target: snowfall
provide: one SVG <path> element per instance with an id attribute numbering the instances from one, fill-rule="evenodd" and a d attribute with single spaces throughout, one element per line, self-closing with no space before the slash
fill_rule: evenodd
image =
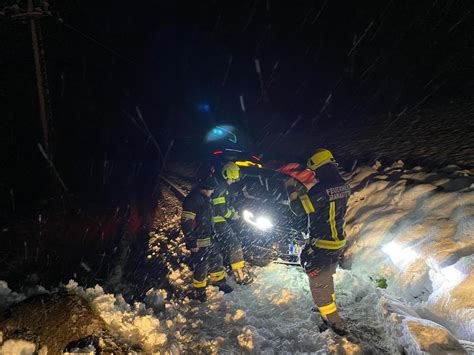
<path id="1" fill-rule="evenodd" d="M 431 353 L 474 353 L 474 265 L 474 171 L 451 166 L 431 172 L 421 167 L 408 168 L 401 161 L 387 167 L 379 165 L 359 167 L 345 175 L 354 190 L 345 222 L 349 241 L 342 264 L 335 276 L 337 302 L 341 315 L 346 320 L 350 336 L 342 338 L 329 331 L 319 332 L 320 316 L 311 311 L 312 303 L 306 276 L 299 267 L 273 263 L 267 266 L 252 268 L 257 280 L 252 285 L 235 287 L 234 292 L 225 295 L 213 287 L 207 287 L 208 302 L 202 304 L 175 294 L 184 294 L 190 288 L 191 272 L 185 265 L 174 267 L 169 263 L 168 280 L 175 290 L 174 294 L 162 289 L 150 289 L 144 301 L 130 304 L 119 294 L 106 294 L 100 285 L 85 289 L 72 280 L 64 287 L 88 300 L 104 321 L 114 336 L 131 345 L 137 345 L 147 353 L 253 353 L 257 354 L 334 353 L 416 354 Z M 168 240 L 166 231 L 178 223 L 179 213 L 167 216 L 166 224 L 152 233 L 152 237 L 166 243 L 175 257 L 188 253 L 180 239 Z M 35 344 L 22 340 L 5 340 L 0 332 L 0 353 L 30 354 L 38 350 Z M 22 301 L 24 296 L 11 291 L 5 282 L 0 282 L 0 299 L 4 306 Z M 93 354 L 96 350 L 90 346 L 72 352 Z M 154 257 L 159 257 L 159 250 L 155 249 Z M 170 192 L 165 198 L 173 199 Z"/>

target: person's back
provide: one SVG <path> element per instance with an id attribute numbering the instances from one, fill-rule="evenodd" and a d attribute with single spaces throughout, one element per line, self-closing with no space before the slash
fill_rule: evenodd
<path id="1" fill-rule="evenodd" d="M 318 212 L 309 214 L 309 218 L 308 231 L 311 236 L 316 236 L 320 239 L 316 243 L 316 247 L 324 246 L 328 249 L 339 249 L 345 245 L 345 234 L 343 229 L 348 200 L 350 196 L 350 187 L 340 175 L 335 165 L 328 164 L 319 168 L 316 173 L 318 182 L 308 191 L 308 196 L 312 202 L 314 210 Z"/>

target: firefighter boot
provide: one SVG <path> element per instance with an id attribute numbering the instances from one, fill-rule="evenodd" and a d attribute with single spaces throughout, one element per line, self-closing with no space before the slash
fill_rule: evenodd
<path id="1" fill-rule="evenodd" d="M 220 291 L 221 291 L 227 294 L 227 293 L 231 293 L 233 290 L 233 288 L 227 283 L 225 279 L 223 279 L 216 282 L 212 282 L 214 283 L 211 285 L 218 287 Z"/>
<path id="2" fill-rule="evenodd" d="M 321 317 L 323 318 L 323 321 L 324 325 L 319 329 L 323 328 L 325 330 L 329 328 L 333 330 L 337 335 L 341 336 L 345 336 L 347 335 L 347 331 L 346 331 L 344 322 L 340 317 L 338 313 L 339 312 L 335 312 L 330 314 L 325 317 Z"/>
<path id="3" fill-rule="evenodd" d="M 242 285 L 247 285 L 253 283 L 254 279 L 253 278 L 248 272 L 248 271 L 243 268 L 238 268 L 240 269 L 235 269 L 233 270 L 234 278 L 237 284 Z"/>
<path id="4" fill-rule="evenodd" d="M 196 288 L 194 289 L 192 294 L 192 298 L 199 301 L 203 303 L 207 301 L 206 288 L 204 287 L 200 288 Z"/>

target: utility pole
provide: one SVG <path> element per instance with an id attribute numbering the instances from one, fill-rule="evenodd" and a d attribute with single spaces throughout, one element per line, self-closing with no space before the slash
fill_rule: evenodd
<path id="1" fill-rule="evenodd" d="M 36 83 L 38 99 L 38 104 L 41 122 L 43 137 L 43 144 L 38 143 L 38 148 L 45 159 L 48 163 L 50 168 L 51 176 L 55 176 L 61 185 L 64 192 L 67 192 L 68 190 L 58 173 L 52 161 L 52 148 L 50 142 L 48 125 L 49 113 L 49 92 L 47 82 L 46 65 L 44 57 L 44 50 L 41 33 L 41 28 L 37 20 L 43 17 L 52 15 L 43 7 L 35 9 L 33 4 L 33 0 L 27 0 L 27 8 L 26 12 L 15 11 L 15 14 L 9 16 L 12 20 L 16 20 L 25 23 L 29 21 L 31 30 L 32 46 L 34 59 L 36 78 Z M 51 191 L 55 191 L 58 189 L 51 179 Z"/>
<path id="2" fill-rule="evenodd" d="M 48 120 L 48 97 L 49 93 L 47 85 L 46 68 L 44 57 L 44 49 L 42 43 L 41 31 L 37 20 L 43 17 L 52 15 L 48 11 L 41 8 L 34 9 L 33 0 L 27 0 L 27 8 L 26 12 L 18 11 L 18 6 L 15 10 L 9 9 L 14 13 L 7 16 L 12 20 L 24 23 L 30 23 L 33 53 L 34 59 L 39 110 L 43 135 L 43 144 L 45 149 L 49 157 L 51 154 L 51 148 L 49 139 Z M 0 15 L 4 15 L 6 14 L 0 11 Z"/>

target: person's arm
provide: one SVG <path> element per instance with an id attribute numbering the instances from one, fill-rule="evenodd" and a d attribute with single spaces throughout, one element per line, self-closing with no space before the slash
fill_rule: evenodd
<path id="1" fill-rule="evenodd" d="M 286 190 L 288 194 L 288 199 L 290 208 L 294 214 L 299 216 L 307 214 L 314 212 L 314 208 L 315 207 L 311 208 L 312 204 L 308 196 L 308 192 L 304 185 L 298 182 L 293 178 L 289 178 L 285 183 Z"/>
<path id="2" fill-rule="evenodd" d="M 229 195 L 227 192 L 225 192 L 211 198 L 213 209 L 213 219 L 214 225 L 216 232 L 221 233 L 228 231 L 230 228 L 229 221 L 234 219 L 238 219 L 238 215 L 236 211 L 230 206 Z"/>

